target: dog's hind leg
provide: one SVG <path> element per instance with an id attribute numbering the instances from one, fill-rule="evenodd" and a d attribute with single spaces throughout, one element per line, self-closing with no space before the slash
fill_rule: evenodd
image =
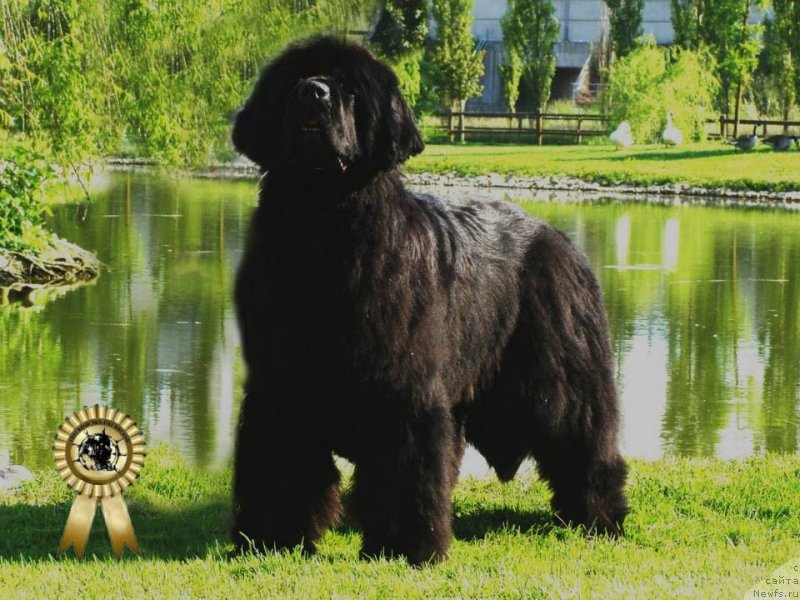
<path id="1" fill-rule="evenodd" d="M 255 550 L 292 548 L 302 543 L 305 552 L 314 553 L 316 541 L 341 513 L 338 470 L 335 466 L 331 452 L 306 437 L 302 421 L 277 409 L 268 397 L 260 397 L 251 390 L 242 404 L 236 451 L 233 493 L 233 510 L 232 539 L 238 551 L 248 550 L 253 545 Z"/>
<path id="2" fill-rule="evenodd" d="M 463 438 L 449 410 L 442 407 L 423 410 L 417 414 L 382 420 L 382 425 L 369 454 L 356 459 L 352 507 L 364 533 L 362 556 L 366 557 L 403 555 L 412 565 L 438 561 L 446 556 L 452 535 L 451 520 L 451 491 L 457 479 L 458 467 L 464 446 Z"/>
<path id="3" fill-rule="evenodd" d="M 528 412 L 530 448 L 541 475 L 548 481 L 553 493 L 553 506 L 560 519 L 613 535 L 619 534 L 628 508 L 624 492 L 626 467 L 618 448 L 619 413 L 608 325 L 598 284 L 585 259 L 562 234 L 546 228 L 535 240 L 527 257 L 522 300 L 523 309 L 515 337 L 521 344 L 508 359 L 520 365 L 523 360 L 530 361 L 528 370 L 512 370 L 511 376 L 517 380 L 507 385 L 519 389 L 520 410 Z"/>

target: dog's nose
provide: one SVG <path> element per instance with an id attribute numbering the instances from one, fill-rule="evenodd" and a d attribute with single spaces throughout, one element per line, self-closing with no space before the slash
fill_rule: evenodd
<path id="1" fill-rule="evenodd" d="M 327 84 L 315 79 L 307 79 L 300 82 L 298 86 L 298 96 L 301 100 L 308 101 L 326 101 L 330 96 L 330 88 Z"/>

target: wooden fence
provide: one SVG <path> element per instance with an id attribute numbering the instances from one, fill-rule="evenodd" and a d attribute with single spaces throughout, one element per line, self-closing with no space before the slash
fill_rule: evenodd
<path id="1" fill-rule="evenodd" d="M 607 120 L 604 116 L 593 114 L 517 113 L 479 113 L 449 112 L 437 115 L 443 124 L 433 127 L 445 131 L 449 140 L 453 142 L 457 139 L 463 142 L 469 137 L 482 136 L 535 136 L 537 145 L 542 145 L 544 136 L 571 137 L 579 144 L 585 136 L 606 136 L 609 132 L 606 127 Z"/>
<path id="2" fill-rule="evenodd" d="M 585 137 L 609 135 L 611 130 L 607 118 L 597 114 L 564 114 L 531 112 L 523 113 L 482 113 L 448 112 L 435 115 L 439 123 L 427 126 L 442 131 L 450 142 L 479 138 L 492 137 L 496 139 L 505 137 L 516 138 L 529 137 L 534 138 L 536 144 L 542 145 L 545 136 L 573 138 L 574 142 L 580 144 Z M 800 128 L 800 121 L 789 121 L 765 119 L 739 119 L 739 131 L 756 126 L 761 128 L 761 137 L 793 128 Z M 708 133 L 710 138 L 725 139 L 731 136 L 736 120 L 723 116 L 716 120 L 708 120 L 707 125 L 714 126 Z"/>
<path id="3" fill-rule="evenodd" d="M 791 121 L 763 119 L 739 119 L 739 133 L 752 133 L 752 126 L 761 127 L 761 138 L 766 137 L 768 133 L 781 133 L 792 128 L 800 128 L 800 121 Z M 727 138 L 733 134 L 729 126 L 732 126 L 735 130 L 735 120 L 723 116 L 718 119 L 719 129 L 719 136 L 722 138 Z M 772 132 L 767 131 L 769 127 L 773 128 Z M 775 132 L 775 128 L 781 128 Z"/>

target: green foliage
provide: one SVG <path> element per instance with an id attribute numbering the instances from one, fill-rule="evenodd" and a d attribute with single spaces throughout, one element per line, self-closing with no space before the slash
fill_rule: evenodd
<path id="1" fill-rule="evenodd" d="M 511 51 L 507 51 L 505 62 L 499 66 L 499 72 L 500 80 L 507 111 L 512 113 L 516 111 L 516 107 L 519 94 L 519 85 L 523 69 L 523 65 L 518 53 Z"/>
<path id="2" fill-rule="evenodd" d="M 503 36 L 509 57 L 504 78 L 504 89 L 508 93 L 515 71 L 514 61 L 518 61 L 521 66 L 521 79 L 526 86 L 527 108 L 533 110 L 542 110 L 550 96 L 552 80 L 555 72 L 556 64 L 553 48 L 558 39 L 559 25 L 554 16 L 554 8 L 551 0 L 510 0 L 508 11 L 501 21 Z M 510 98 L 506 95 L 507 104 Z"/>
<path id="3" fill-rule="evenodd" d="M 676 45 L 686 48 L 697 50 L 700 46 L 702 37 L 701 26 L 703 19 L 703 12 L 706 7 L 704 0 L 670 0 L 671 8 L 671 21 L 674 32 L 674 41 Z"/>
<path id="4" fill-rule="evenodd" d="M 407 53 L 399 56 L 393 60 L 387 60 L 397 76 L 400 90 L 409 106 L 415 107 L 420 97 L 422 83 L 421 64 L 422 58 L 424 54 L 422 49 L 412 53 Z"/>
<path id="5" fill-rule="evenodd" d="M 715 59 L 715 74 L 720 84 L 716 98 L 716 108 L 727 114 L 736 98 L 737 85 L 741 83 L 742 89 L 746 89 L 752 81 L 752 75 L 758 63 L 758 56 L 761 46 L 759 25 L 750 25 L 745 21 L 753 4 L 753 0 L 671 0 L 673 27 L 675 31 L 675 44 L 683 48 L 706 51 Z"/>
<path id="6" fill-rule="evenodd" d="M 763 49 L 759 57 L 759 64 L 754 77 L 753 96 L 759 111 L 763 114 L 778 114 L 787 119 L 795 100 L 796 91 L 795 82 L 796 72 L 793 66 L 794 58 L 791 45 L 791 37 L 794 23 L 784 18 L 779 11 L 779 5 L 776 1 L 774 14 L 764 21 Z"/>
<path id="7" fill-rule="evenodd" d="M 644 0 L 604 0 L 610 12 L 609 19 L 611 44 L 617 57 L 623 57 L 630 53 L 636 46 L 637 40 L 642 34 L 642 19 L 644 4 Z"/>
<path id="8" fill-rule="evenodd" d="M 319 32 L 342 32 L 373 8 L 374 0 L 323 0 L 287 2 L 279 0 L 186 0 L 178 3 L 164 0 L 0 0 L 0 124 L 42 141 L 59 155 L 74 160 L 96 155 L 129 152 L 168 163 L 189 164 L 206 163 L 213 153 L 229 149 L 229 118 L 243 100 L 262 64 L 294 39 Z"/>
<path id="9" fill-rule="evenodd" d="M 763 114 L 779 115 L 788 121 L 792 108 L 800 96 L 800 0 L 773 0 L 772 5 L 773 11 L 764 21 L 763 49 L 759 57 L 759 64 L 754 77 L 753 96 L 759 111 Z"/>
<path id="10" fill-rule="evenodd" d="M 36 250 L 42 248 L 51 237 L 43 227 L 46 208 L 41 198 L 41 189 L 46 180 L 52 176 L 52 170 L 42 155 L 35 151 L 29 146 L 0 136 L 0 250 L 15 251 Z"/>
<path id="11" fill-rule="evenodd" d="M 441 104 L 445 107 L 462 109 L 467 99 L 479 95 L 483 89 L 479 82 L 484 70 L 483 59 L 485 52 L 477 49 L 471 33 L 474 0 L 433 0 L 432 13 L 436 26 L 436 41 L 432 57 L 436 67 L 436 73 L 439 79 L 437 87 Z"/>
<path id="12" fill-rule="evenodd" d="M 386 0 L 381 10 L 379 18 L 369 42 L 379 55 L 390 59 L 394 59 L 408 54 L 417 52 L 423 45 L 428 32 L 428 12 L 425 0 Z"/>
<path id="13" fill-rule="evenodd" d="M 101 117 L 107 96 L 107 82 L 96 65 L 107 61 L 102 47 L 92 41 L 96 33 L 95 28 L 105 17 L 96 4 L 74 0 L 40 0 L 27 2 L 2 2 L 1 24 L 5 33 L 5 52 L 8 62 L 4 67 L 0 63 L 0 97 L 9 116 L 8 126 L 32 137 L 42 133 L 49 148 L 56 154 L 91 154 L 103 150 L 111 124 Z"/>
<path id="14" fill-rule="evenodd" d="M 791 28 L 791 33 L 789 39 L 789 45 L 794 74 L 795 96 L 800 104 L 800 0 L 772 0 L 777 13 L 779 12 L 777 7 L 782 6 L 781 12 Z"/>
<path id="15" fill-rule="evenodd" d="M 374 32 L 369 41 L 370 47 L 393 68 L 398 78 L 401 91 L 411 107 L 415 107 L 420 97 L 422 81 L 421 70 L 421 63 L 424 53 L 424 44 L 428 31 L 428 14 L 426 2 L 422 0 L 387 0 L 381 10 Z"/>
<path id="16" fill-rule="evenodd" d="M 704 136 L 704 123 L 710 113 L 713 100 L 718 84 L 713 74 L 713 61 L 702 53 L 675 48 L 671 51 L 656 47 L 654 40 L 650 39 L 627 56 L 615 62 L 612 67 L 603 100 L 604 106 L 612 127 L 623 121 L 629 121 L 636 142 L 658 141 L 664 126 L 667 112 L 672 111 L 675 126 L 683 132 L 686 139 L 701 140 Z"/>

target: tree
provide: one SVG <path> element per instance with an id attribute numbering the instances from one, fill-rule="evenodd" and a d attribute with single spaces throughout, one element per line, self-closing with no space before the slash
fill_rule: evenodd
<path id="1" fill-rule="evenodd" d="M 472 24 L 472 13 L 474 0 L 433 0 L 432 13 L 436 27 L 436 41 L 433 54 L 433 60 L 438 73 L 440 98 L 443 105 L 449 108 L 458 108 L 463 112 L 467 99 L 479 95 L 482 89 L 479 81 L 484 72 L 483 60 L 485 52 L 477 49 L 471 30 Z"/>
<path id="2" fill-rule="evenodd" d="M 369 40 L 370 45 L 382 56 L 391 59 L 395 59 L 421 48 L 425 41 L 428 31 L 428 12 L 425 0 L 386 0 L 380 11 L 379 17 L 373 33 Z"/>
<path id="3" fill-rule="evenodd" d="M 516 52 L 507 49 L 506 60 L 499 67 L 499 74 L 507 111 L 511 113 L 516 112 L 516 106 L 519 95 L 519 85 L 522 73 L 523 67 L 520 57 Z"/>
<path id="4" fill-rule="evenodd" d="M 681 47 L 694 50 L 699 48 L 701 37 L 701 26 L 705 4 L 704 0 L 670 0 L 671 8 L 671 20 L 675 36 L 674 40 L 675 44 Z"/>
<path id="5" fill-rule="evenodd" d="M 513 61 L 518 60 L 521 66 L 521 79 L 527 87 L 528 107 L 534 110 L 541 110 L 549 99 L 556 66 L 555 55 L 553 49 L 559 34 L 559 25 L 554 16 L 554 8 L 551 0 L 509 0 L 508 11 L 501 21 L 503 36 L 509 58 L 506 70 L 510 77 L 513 73 Z"/>
<path id="6" fill-rule="evenodd" d="M 768 85 L 778 102 L 780 111 L 784 120 L 788 120 L 791 108 L 795 101 L 800 98 L 800 0 L 772 0 L 773 15 L 765 21 L 764 49 L 760 58 L 760 70 L 768 75 L 769 80 Z"/>
<path id="7" fill-rule="evenodd" d="M 603 96 L 605 112 L 613 125 L 628 120 L 636 140 L 643 142 L 657 142 L 663 129 L 667 112 L 672 112 L 675 124 L 686 136 L 696 140 L 704 139 L 705 126 L 717 87 L 713 66 L 706 54 L 690 50 L 675 48 L 671 50 L 657 47 L 654 39 L 649 38 L 627 56 L 617 60 L 612 70 Z"/>
<path id="8" fill-rule="evenodd" d="M 428 31 L 428 12 L 425 0 L 386 0 L 380 11 L 378 20 L 373 33 L 369 40 L 370 45 L 378 55 L 392 66 L 398 77 L 400 88 L 410 106 L 415 106 L 420 93 L 421 83 L 421 62 L 424 51 L 424 45 Z"/>
<path id="9" fill-rule="evenodd" d="M 759 26 L 747 24 L 753 0 L 671 0 L 673 27 L 676 33 L 675 43 L 684 48 L 699 50 L 706 49 L 716 61 L 716 74 L 720 83 L 717 99 L 717 109 L 728 114 L 733 100 L 734 104 L 749 84 L 757 64 L 760 47 Z"/>
<path id="10" fill-rule="evenodd" d="M 642 17 L 644 5 L 644 0 L 604 0 L 610 12 L 609 20 L 611 41 L 613 49 L 617 57 L 623 57 L 630 53 L 636 46 L 636 41 L 642 34 Z"/>
<path id="11" fill-rule="evenodd" d="M 795 73 L 792 63 L 792 55 L 790 41 L 787 31 L 786 23 L 780 21 L 774 14 L 765 18 L 763 40 L 764 46 L 759 57 L 759 64 L 754 77 L 753 94 L 758 111 L 762 114 L 779 114 L 783 116 L 784 120 L 788 120 L 790 111 L 794 103 L 796 90 L 794 85 Z"/>

